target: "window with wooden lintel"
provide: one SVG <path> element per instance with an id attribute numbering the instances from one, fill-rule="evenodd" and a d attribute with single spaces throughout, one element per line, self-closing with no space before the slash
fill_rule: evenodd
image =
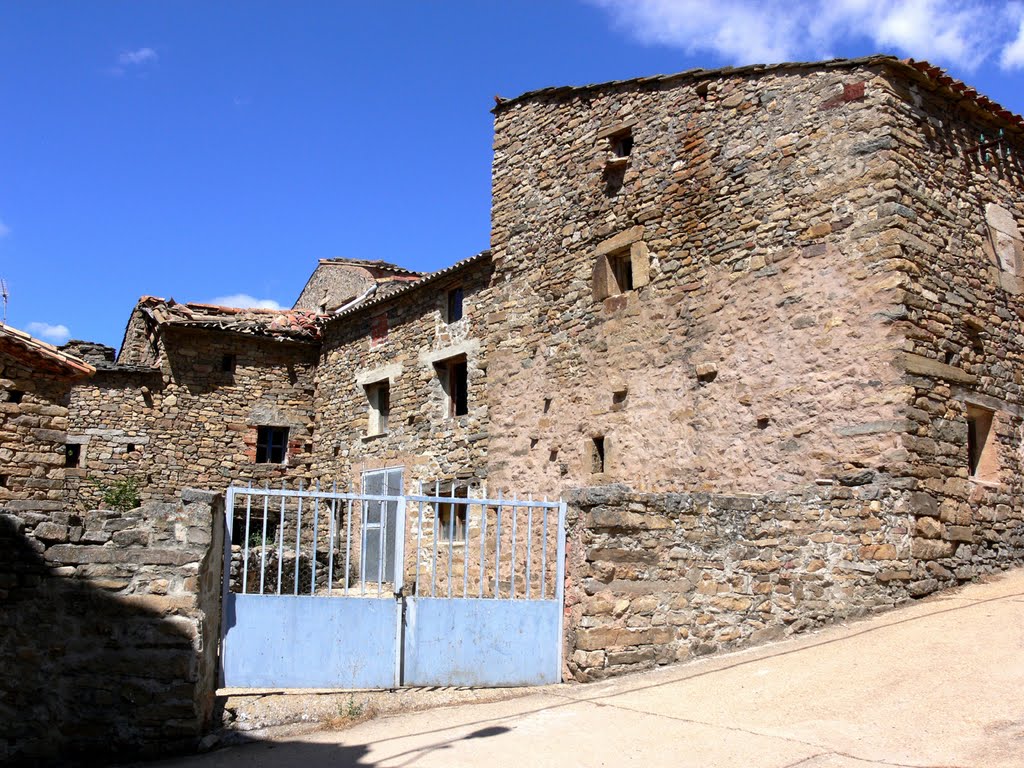
<path id="1" fill-rule="evenodd" d="M 256 454 L 255 459 L 256 463 L 284 463 L 287 453 L 288 434 L 290 430 L 286 427 L 270 426 L 258 426 L 257 433 Z"/>
<path id="2" fill-rule="evenodd" d="M 445 397 L 445 410 L 447 418 L 451 418 L 468 414 L 468 365 L 465 355 L 438 362 L 435 366 L 437 370 Z"/>
<path id="3" fill-rule="evenodd" d="M 983 481 L 998 482 L 998 471 L 999 467 L 996 437 L 993 420 L 993 411 L 973 405 L 967 405 L 967 412 L 969 473 L 972 478 Z"/>
<path id="4" fill-rule="evenodd" d="M 368 436 L 385 434 L 388 429 L 388 421 L 390 409 L 390 384 L 388 380 L 384 380 L 366 385 L 365 389 L 369 405 L 369 413 Z"/>

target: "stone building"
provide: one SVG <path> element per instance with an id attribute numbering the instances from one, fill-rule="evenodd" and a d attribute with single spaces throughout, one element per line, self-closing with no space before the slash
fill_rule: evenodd
<path id="1" fill-rule="evenodd" d="M 119 356 L 77 345 L 96 372 L 70 389 L 65 503 L 84 510 L 96 499 L 93 483 L 139 476 L 144 500 L 173 500 L 186 485 L 222 489 L 230 482 L 323 483 L 358 491 L 383 472 L 410 493 L 422 483 L 472 497 L 518 492 L 568 498 L 571 508 L 566 628 L 569 672 L 582 680 L 698 654 L 885 607 L 1023 560 L 1024 516 L 1021 481 L 1024 285 L 1024 121 L 927 63 L 877 56 L 860 59 L 711 70 L 528 93 L 495 106 L 491 249 L 427 276 L 379 261 L 322 260 L 291 311 L 240 310 L 143 298 L 131 315 Z"/>

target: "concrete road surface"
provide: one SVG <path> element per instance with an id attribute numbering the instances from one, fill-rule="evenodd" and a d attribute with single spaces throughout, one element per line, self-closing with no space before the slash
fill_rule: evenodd
<path id="1" fill-rule="evenodd" d="M 978 767 L 1024 766 L 1024 569 L 879 616 L 769 646 L 585 686 L 555 686 L 518 699 L 378 718 L 347 730 L 318 732 L 237 747 L 159 765 L 216 768 L 295 765 L 301 768 L 346 768 L 350 766 L 469 766 L 531 768 L 542 766 L 660 766 L 714 768 L 863 768 L 867 766 Z"/>

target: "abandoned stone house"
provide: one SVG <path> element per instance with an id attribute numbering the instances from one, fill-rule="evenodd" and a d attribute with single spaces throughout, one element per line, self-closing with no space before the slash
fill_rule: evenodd
<path id="1" fill-rule="evenodd" d="M 141 478 L 144 501 L 175 499 L 183 487 L 225 488 L 230 482 L 332 484 L 358 491 L 366 472 L 399 468 L 406 493 L 425 483 L 455 494 L 533 493 L 571 501 L 566 601 L 566 672 L 582 680 L 698 654 L 886 606 L 1020 562 L 1024 554 L 1021 456 L 1024 425 L 1024 121 L 928 63 L 877 56 L 862 59 L 722 69 L 530 92 L 495 106 L 491 248 L 429 275 L 382 262 L 323 259 L 291 311 L 240 310 L 145 297 L 132 311 L 120 353 L 74 341 L 63 351 L 82 358 L 67 392 L 63 467 L 43 474 L 62 484 L 60 514 L 89 509 L 97 499 L 91 479 Z M 21 498 L 8 471 L 0 500 Z M 3 385 L 11 393 L 19 386 L 6 361 Z M 5 419 L 19 403 L 9 394 Z"/>

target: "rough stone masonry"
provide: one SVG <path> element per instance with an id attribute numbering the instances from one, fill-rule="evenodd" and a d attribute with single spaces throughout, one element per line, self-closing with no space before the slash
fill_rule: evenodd
<path id="1" fill-rule="evenodd" d="M 876 56 L 861 59 L 712 70 L 528 93 L 495 106 L 491 249 L 425 277 L 382 262 L 322 262 L 294 310 L 241 310 L 143 298 L 134 310 L 116 364 L 94 349 L 96 374 L 64 386 L 51 428 L 7 405 L 22 456 L 41 454 L 17 470 L 1 498 L 16 517 L 30 495 L 42 516 L 13 526 L 35 549 L 86 545 L 105 558 L 134 535 L 85 522 L 96 498 L 91 479 L 143 478 L 146 502 L 175 503 L 186 484 L 221 488 L 231 481 L 328 483 L 359 490 L 364 470 L 401 467 L 407 493 L 423 482 L 484 497 L 500 492 L 567 497 L 572 505 L 567 580 L 565 675 L 586 680 L 707 653 L 886 607 L 1024 561 L 1021 467 L 1024 367 L 1024 121 L 927 63 Z M 109 574 L 112 591 L 154 592 L 153 582 Z"/>

